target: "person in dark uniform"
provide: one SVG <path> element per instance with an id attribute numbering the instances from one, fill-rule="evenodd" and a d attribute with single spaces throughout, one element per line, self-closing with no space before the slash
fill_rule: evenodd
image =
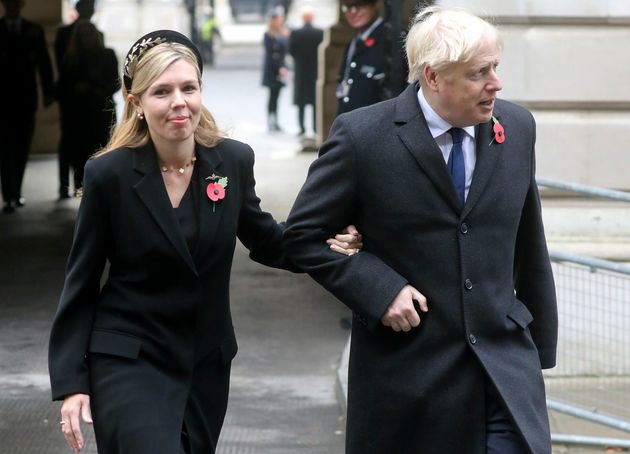
<path id="1" fill-rule="evenodd" d="M 68 107 L 64 113 L 65 130 L 63 131 L 65 152 L 69 154 L 74 172 L 74 190 L 79 193 L 82 185 L 84 167 L 89 157 L 107 144 L 111 128 L 115 121 L 115 104 L 112 96 L 119 88 L 118 65 L 114 50 L 104 46 L 101 35 L 95 25 L 86 20 L 79 20 L 73 28 L 72 36 L 61 67 L 57 88 L 57 96 L 60 103 Z"/>
<path id="2" fill-rule="evenodd" d="M 346 47 L 338 75 L 338 84 L 336 92 L 338 100 L 338 106 L 337 115 L 346 112 L 384 100 L 384 84 L 386 77 L 387 66 L 386 51 L 386 32 L 383 20 L 379 15 L 377 0 L 343 0 L 341 7 L 345 21 L 358 33 Z"/>
<path id="3" fill-rule="evenodd" d="M 74 128 L 71 118 L 74 105 L 69 104 L 57 96 L 59 104 L 60 118 L 60 139 L 58 147 L 59 187 L 59 198 L 64 199 L 69 197 L 70 176 L 70 166 L 76 173 L 77 169 L 72 164 L 71 147 L 69 143 L 71 139 L 71 132 Z M 63 75 L 64 66 L 63 62 L 75 27 L 79 21 L 89 21 L 94 13 L 94 0 L 79 0 L 75 6 L 78 16 L 76 20 L 69 24 L 61 26 L 57 29 L 54 42 L 54 52 L 56 66 L 60 79 Z M 103 32 L 99 32 L 102 41 L 104 42 Z M 75 185 L 75 190 L 79 189 Z"/>
<path id="4" fill-rule="evenodd" d="M 124 113 L 107 147 L 86 163 L 83 192 L 61 297 L 50 335 L 49 368 L 53 400 L 63 400 L 60 425 L 69 447 L 76 452 L 84 446 L 80 420 L 93 424 L 98 452 L 110 454 L 147 454 L 214 453 L 227 406 L 231 362 L 238 351 L 229 306 L 230 271 L 237 237 L 250 251 L 252 259 L 269 266 L 292 269 L 292 264 L 285 259 L 282 242 L 283 226 L 261 209 L 254 185 L 254 153 L 248 145 L 222 137 L 210 112 L 202 106 L 201 79 L 203 67 L 200 52 L 188 38 L 174 31 L 158 30 L 141 37 L 129 50 L 124 63 Z M 329 248 L 353 255 L 362 244 L 350 225 L 346 235 L 340 235 Z M 99 285 L 106 261 L 110 265 L 104 285 Z"/>
<path id="5" fill-rule="evenodd" d="M 11 213 L 25 204 L 21 193 L 22 183 L 35 126 L 35 115 L 38 104 L 37 77 L 39 79 L 44 98 L 43 103 L 46 107 L 54 101 L 54 91 L 52 67 L 49 56 L 43 28 L 39 25 L 23 18 L 20 14 L 25 2 L 21 0 L 1 0 L 6 13 L 0 20 L 0 86 L 4 88 L 3 107 L 0 111 L 0 176 L 5 213 Z"/>
<path id="6" fill-rule="evenodd" d="M 286 64 L 286 56 L 288 49 L 288 32 L 284 25 L 284 16 L 281 7 L 275 7 L 268 13 L 268 28 L 263 37 L 264 53 L 262 85 L 268 88 L 269 94 L 267 107 L 268 121 L 268 128 L 270 132 L 279 132 L 281 129 L 278 123 L 278 100 L 281 89 L 285 86 L 285 81 L 288 71 Z"/>
<path id="7" fill-rule="evenodd" d="M 315 27 L 312 24 L 314 17 L 313 9 L 309 7 L 305 7 L 302 11 L 302 18 L 305 24 L 300 28 L 292 31 L 289 37 L 289 52 L 294 61 L 294 103 L 298 108 L 298 122 L 300 129 L 300 136 L 306 133 L 304 122 L 305 107 L 311 104 L 313 115 L 313 131 L 316 131 L 316 84 L 318 73 L 318 47 L 323 39 L 323 30 Z"/>

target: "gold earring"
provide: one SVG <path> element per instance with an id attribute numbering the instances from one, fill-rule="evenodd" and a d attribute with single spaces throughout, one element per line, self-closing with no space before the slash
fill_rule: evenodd
<path id="1" fill-rule="evenodd" d="M 136 112 L 138 113 L 136 115 L 139 120 L 143 120 L 144 119 L 144 115 L 140 112 Z"/>

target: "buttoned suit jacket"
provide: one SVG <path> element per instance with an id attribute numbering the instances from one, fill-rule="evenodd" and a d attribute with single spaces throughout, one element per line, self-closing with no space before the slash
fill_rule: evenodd
<path id="1" fill-rule="evenodd" d="M 103 452 L 118 452 L 114 446 L 131 437 L 137 424 L 156 427 L 149 440 L 144 440 L 140 452 L 149 454 L 179 452 L 179 442 L 186 405 L 195 390 L 218 386 L 201 368 L 213 368 L 216 363 L 229 364 L 237 351 L 229 304 L 230 271 L 237 236 L 248 249 L 253 259 L 270 266 L 287 266 L 282 256 L 281 226 L 267 213 L 261 211 L 254 188 L 253 167 L 254 157 L 251 147 L 233 140 L 225 139 L 213 148 L 196 147 L 197 178 L 202 190 L 199 198 L 198 217 L 199 234 L 196 247 L 190 253 L 171 205 L 151 142 L 137 149 L 121 148 L 89 161 L 85 168 L 84 192 L 77 218 L 73 243 L 68 261 L 65 283 L 52 327 L 49 348 L 49 368 L 53 400 L 75 393 L 91 394 L 97 439 L 108 441 Z M 222 420 L 224 409 L 217 403 L 201 399 L 196 410 L 209 421 Z M 213 202 L 205 195 L 206 186 L 217 177 L 228 177 L 224 199 Z M 106 260 L 110 264 L 104 286 L 99 285 Z M 216 393 L 227 395 L 227 387 Z"/>
<path id="2" fill-rule="evenodd" d="M 557 315 L 553 276 L 548 256 L 535 177 L 535 123 L 528 110 L 497 99 L 494 114 L 505 128 L 506 142 L 493 141 L 491 122 L 476 126 L 476 167 L 466 202 L 462 209 L 444 159 L 427 126 L 417 98 L 417 86 L 410 85 L 399 97 L 337 117 L 288 218 L 285 239 L 290 258 L 353 310 L 348 396 L 347 453 L 485 453 L 484 391 L 489 380 L 525 439 L 531 454 L 551 453 L 542 369 L 555 366 Z M 418 328 L 398 333 L 380 323 L 380 316 L 405 284 L 411 284 L 427 297 L 429 310 Z M 321 246 L 321 240 L 347 223 L 355 223 L 364 238 L 364 251 L 349 257 L 335 256 Z"/>
<path id="3" fill-rule="evenodd" d="M 33 116 L 38 106 L 38 97 L 37 78 L 39 78 L 43 94 L 52 97 L 54 92 L 53 72 L 43 29 L 40 25 L 21 17 L 20 33 L 16 36 L 9 34 L 6 17 L 1 17 L 0 22 L 0 60 L 3 64 L 0 68 L 0 86 L 7 88 L 4 97 L 5 103 L 11 106 L 11 116 L 22 115 Z"/>

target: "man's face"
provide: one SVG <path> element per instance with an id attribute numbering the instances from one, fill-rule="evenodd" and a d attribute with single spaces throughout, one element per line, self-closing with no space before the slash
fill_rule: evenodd
<path id="1" fill-rule="evenodd" d="M 465 127 L 487 122 L 491 119 L 497 92 L 502 89 L 502 83 L 496 71 L 499 61 L 499 50 L 495 42 L 488 40 L 480 49 L 476 56 L 467 62 L 454 64 L 439 74 L 436 80 L 436 105 L 432 106 L 441 117 L 455 127 Z"/>
<path id="2" fill-rule="evenodd" d="M 351 0 L 343 3 L 342 7 L 342 11 L 347 22 L 353 29 L 360 31 L 367 29 L 376 18 L 377 16 L 377 7 L 376 3 L 371 4 L 358 0 Z"/>
<path id="3" fill-rule="evenodd" d="M 4 7 L 6 14 L 10 18 L 14 18 L 18 17 L 24 5 L 24 0 L 3 0 L 2 3 Z"/>

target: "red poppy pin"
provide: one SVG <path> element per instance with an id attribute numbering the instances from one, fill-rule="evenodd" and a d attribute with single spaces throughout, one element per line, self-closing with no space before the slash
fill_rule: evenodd
<path id="1" fill-rule="evenodd" d="M 363 41 L 365 46 L 369 48 L 374 46 L 376 42 L 374 38 L 370 37 L 368 37 Z"/>
<path id="2" fill-rule="evenodd" d="M 494 135 L 492 140 L 489 145 L 492 145 L 495 141 L 500 144 L 504 142 L 506 138 L 504 128 L 496 117 L 492 116 L 493 128 L 493 133 Z"/>
<path id="3" fill-rule="evenodd" d="M 207 196 L 213 203 L 213 212 L 215 212 L 216 202 L 224 199 L 226 194 L 226 188 L 228 184 L 228 178 L 218 176 L 213 173 L 212 175 L 206 178 L 206 180 L 211 180 L 207 187 L 206 192 Z"/>

